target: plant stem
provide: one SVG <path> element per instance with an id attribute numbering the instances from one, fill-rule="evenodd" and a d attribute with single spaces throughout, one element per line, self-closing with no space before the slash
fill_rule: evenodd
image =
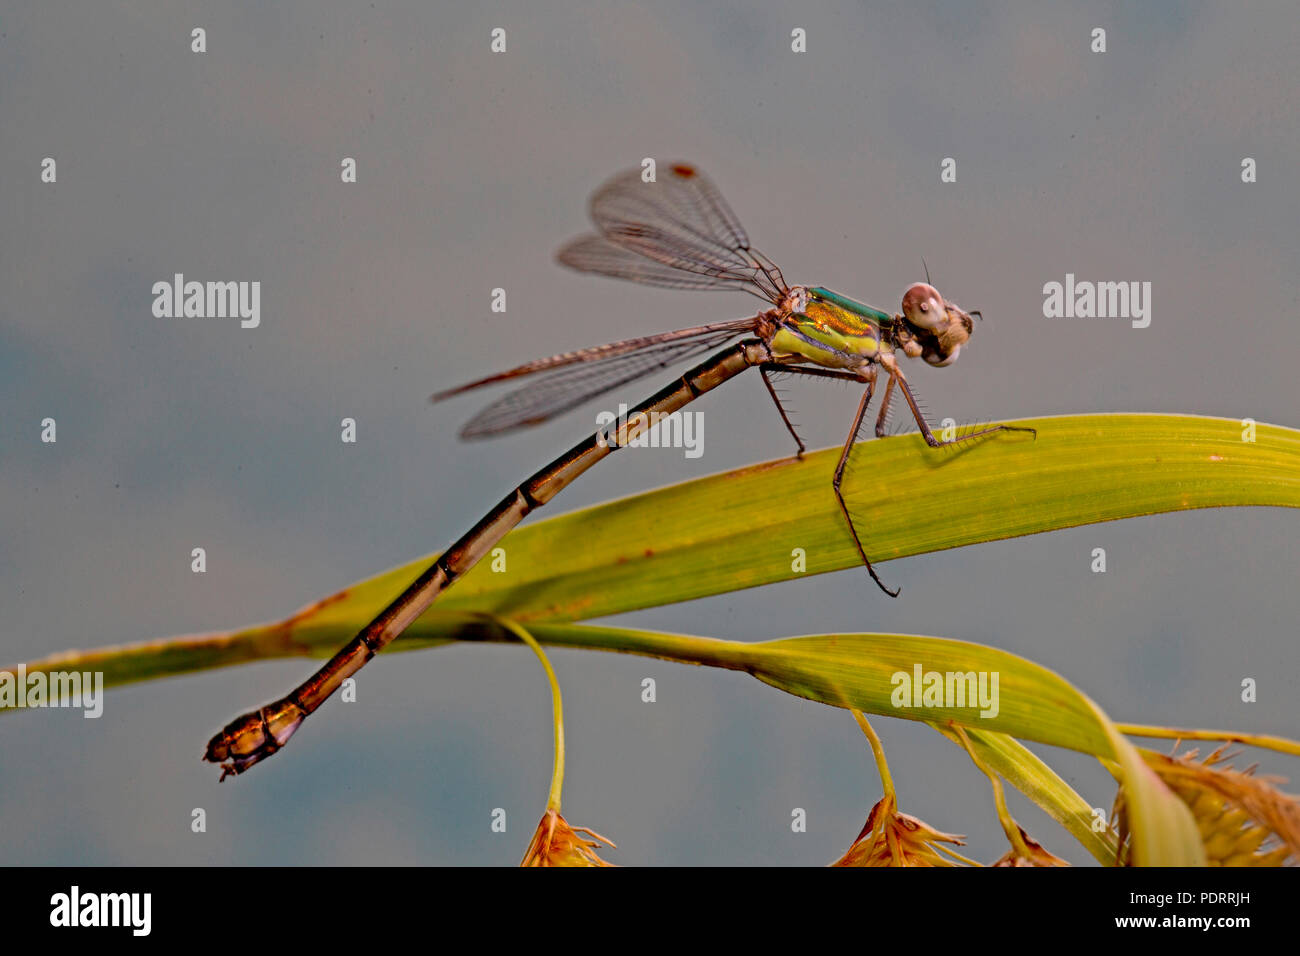
<path id="1" fill-rule="evenodd" d="M 546 654 L 536 640 L 522 627 L 512 620 L 497 618 L 496 621 L 530 647 L 540 660 L 550 682 L 553 704 L 554 749 L 553 772 L 547 807 L 548 811 L 559 812 L 561 805 L 561 795 L 565 765 L 565 742 L 563 724 L 562 696 L 557 678 Z"/>

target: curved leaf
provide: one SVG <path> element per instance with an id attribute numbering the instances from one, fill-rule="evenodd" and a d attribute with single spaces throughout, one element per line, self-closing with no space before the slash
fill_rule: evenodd
<path id="1" fill-rule="evenodd" d="M 891 487 L 928 488 L 941 480 L 945 494 L 892 497 L 886 507 L 871 493 L 845 485 L 850 505 L 870 529 L 869 549 L 875 561 L 1126 517 L 1196 508 L 1251 505 L 1300 507 L 1300 431 L 1258 424 L 1254 442 L 1243 441 L 1242 423 L 1222 419 L 1160 415 L 1091 415 L 1021 421 L 1038 430 L 1037 440 L 1016 433 L 945 450 L 928 449 L 917 435 L 866 442 L 855 451 L 855 474 L 888 476 Z M 425 617 L 456 611 L 486 611 L 527 623 L 579 620 L 707 596 L 803 576 L 791 570 L 791 549 L 804 548 L 810 574 L 856 567 L 858 558 L 828 485 L 839 451 L 831 449 L 670 486 L 526 525 L 505 538 L 508 572 L 494 573 L 483 562 L 437 601 Z M 357 583 L 278 622 L 194 639 L 177 639 L 63 654 L 32 663 L 29 669 L 51 669 L 76 663 L 103 671 L 109 685 L 276 657 L 328 656 L 430 564 L 432 554 Z M 423 646 L 411 635 L 394 649 Z"/>

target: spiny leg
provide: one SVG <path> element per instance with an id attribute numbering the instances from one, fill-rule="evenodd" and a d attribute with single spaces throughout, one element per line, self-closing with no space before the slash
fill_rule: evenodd
<path id="1" fill-rule="evenodd" d="M 849 433 L 834 474 L 833 489 L 862 561 L 871 577 L 885 593 L 892 597 L 898 597 L 899 589 L 891 590 L 885 586 L 875 571 L 865 552 L 841 490 L 842 478 L 851 453 L 857 440 L 874 389 L 874 378 L 867 380 L 867 387 L 857 410 L 852 428 Z"/>
<path id="2" fill-rule="evenodd" d="M 801 460 L 806 449 L 806 445 L 798 434 L 786 411 L 774 386 L 769 378 L 769 366 L 764 365 L 760 367 L 760 374 L 769 394 L 776 406 L 786 427 L 796 444 L 797 448 L 795 457 Z"/>
<path id="3" fill-rule="evenodd" d="M 774 373 L 797 375 L 819 378 L 828 378 L 852 382 L 860 384 L 867 380 L 861 375 L 852 371 L 814 367 L 806 367 L 773 362 L 763 364 L 758 367 L 764 371 Z"/>
<path id="4" fill-rule="evenodd" d="M 909 407 L 927 444 L 934 449 L 962 443 L 989 434 L 1001 431 L 1009 431 L 1028 432 L 1036 436 L 1036 429 L 1022 426 L 1013 426 L 1002 424 L 992 426 L 949 440 L 940 440 L 935 437 L 928 423 L 922 414 L 907 382 L 897 364 L 887 367 L 890 374 L 889 386 L 892 386 L 896 380 L 898 387 Z"/>
<path id="5" fill-rule="evenodd" d="M 798 446 L 796 457 L 801 459 L 806 447 L 789 418 L 777 392 L 769 377 L 769 373 L 796 374 L 819 378 L 831 378 L 860 383 L 864 380 L 858 375 L 852 372 L 828 369 L 795 367 L 776 363 L 767 363 L 759 366 L 763 381 L 779 412 L 787 428 Z"/>
<path id="6" fill-rule="evenodd" d="M 875 427 L 875 434 L 877 438 L 881 438 L 885 437 L 888 413 L 890 408 L 890 403 L 894 386 L 894 378 L 891 374 L 887 380 L 883 396 Z"/>
<path id="7" fill-rule="evenodd" d="M 884 592 L 892 597 L 897 597 L 900 591 L 887 588 L 878 576 L 866 554 L 841 491 L 843 475 L 853 448 L 857 441 L 874 389 L 875 379 L 874 368 L 865 380 L 862 374 L 845 370 L 788 366 L 773 363 L 760 366 L 767 383 L 766 372 L 780 372 L 818 378 L 829 378 L 866 384 L 866 390 L 861 401 L 833 478 L 833 489 L 863 563 L 872 578 Z M 886 390 L 886 398 L 892 385 L 892 378 Z"/>

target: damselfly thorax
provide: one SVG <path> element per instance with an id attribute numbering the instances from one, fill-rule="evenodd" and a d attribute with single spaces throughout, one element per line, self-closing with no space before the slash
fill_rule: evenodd
<path id="1" fill-rule="evenodd" d="M 308 715 L 418 617 L 438 595 L 468 571 L 514 527 L 597 462 L 622 447 L 659 417 L 669 415 L 748 369 L 756 368 L 801 457 L 805 448 L 771 380 L 782 373 L 855 382 L 864 389 L 830 486 L 849 534 L 870 577 L 892 597 L 871 564 L 840 487 L 881 371 L 887 376 L 876 424 L 877 437 L 883 436 L 892 394 L 900 392 L 928 445 L 937 448 L 1001 431 L 1033 431 L 1004 425 L 991 426 L 942 442 L 933 435 L 900 365 L 900 359 L 919 359 L 936 368 L 952 365 L 973 333 L 972 316 L 944 298 L 928 281 L 913 284 L 903 296 L 900 313 L 887 313 L 821 287 L 789 286 L 776 264 L 752 247 L 743 227 L 714 185 L 694 166 L 677 162 L 658 180 L 646 180 L 638 168 L 614 177 L 592 195 L 589 211 L 597 232 L 575 239 L 559 250 L 558 261 L 574 270 L 670 288 L 743 291 L 766 301 L 770 307 L 752 316 L 634 338 L 539 359 L 433 395 L 434 402 L 496 383 L 522 378 L 520 385 L 476 414 L 460 432 L 465 439 L 491 437 L 541 423 L 636 380 L 721 348 L 638 405 L 615 430 L 589 435 L 515 488 L 314 675 L 285 697 L 236 719 L 209 741 L 204 759 L 222 764 L 223 776 L 240 773 L 279 750 Z"/>
<path id="2" fill-rule="evenodd" d="M 780 327 L 771 344 L 779 355 L 834 368 L 858 368 L 879 363 L 882 355 L 900 350 L 908 358 L 923 357 L 928 364 L 940 367 L 953 364 L 973 330 L 972 316 L 946 300 L 928 283 L 915 283 L 903 297 L 903 315 L 890 315 L 823 288 L 793 287 L 782 302 Z"/>

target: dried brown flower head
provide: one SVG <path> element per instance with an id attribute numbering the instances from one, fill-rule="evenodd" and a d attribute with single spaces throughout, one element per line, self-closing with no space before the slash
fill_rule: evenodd
<path id="1" fill-rule="evenodd" d="M 917 818 L 898 812 L 895 799 L 892 794 L 881 799 L 871 810 L 864 828 L 844 856 L 830 865 L 874 867 L 904 866 L 927 867 L 934 866 L 979 865 L 938 844 L 945 843 L 965 845 L 961 837 L 936 830 Z"/>
<path id="2" fill-rule="evenodd" d="M 611 841 L 584 827 L 571 827 L 557 811 L 549 810 L 543 816 L 521 863 L 521 867 L 597 867 L 614 865 L 600 858 L 595 852 L 602 843 L 615 847 Z M 587 839 L 579 834 L 586 834 L 594 839 Z"/>
<path id="3" fill-rule="evenodd" d="M 1143 752 L 1143 757 L 1164 782 L 1190 809 L 1200 832 L 1209 866 L 1283 866 L 1300 861 L 1300 801 L 1273 786 L 1282 778 L 1254 775 L 1254 766 L 1239 771 L 1222 762 L 1230 757 L 1224 744 L 1199 762 L 1197 749 L 1171 756 Z M 1121 862 L 1128 863 L 1127 818 L 1123 790 L 1116 799 L 1115 815 L 1119 821 L 1122 841 Z"/>

